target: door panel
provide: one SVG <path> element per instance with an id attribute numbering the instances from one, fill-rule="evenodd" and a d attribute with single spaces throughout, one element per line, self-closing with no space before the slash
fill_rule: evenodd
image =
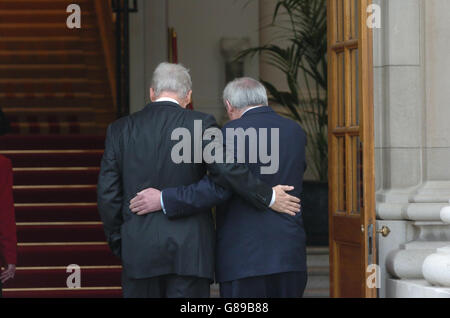
<path id="1" fill-rule="evenodd" d="M 337 269 L 340 274 L 339 288 L 337 292 L 341 295 L 345 295 L 345 297 L 350 297 L 354 298 L 361 297 L 360 292 L 360 281 L 359 277 L 353 274 L 359 271 L 361 267 L 361 263 L 357 261 L 349 263 L 345 261 L 348 259 L 353 259 L 357 260 L 360 259 L 361 251 L 360 245 L 343 243 L 336 245 L 336 253 L 339 260 Z"/>
<path id="2" fill-rule="evenodd" d="M 368 265 L 375 263 L 374 227 L 375 217 L 374 152 L 373 109 L 373 92 L 372 31 L 365 25 L 368 17 L 366 9 L 372 0 L 328 0 L 328 17 L 329 101 L 329 176 L 330 194 L 329 210 L 330 232 L 330 267 L 331 293 L 332 297 L 376 297 L 376 289 L 369 289 L 366 284 L 366 269 Z"/>

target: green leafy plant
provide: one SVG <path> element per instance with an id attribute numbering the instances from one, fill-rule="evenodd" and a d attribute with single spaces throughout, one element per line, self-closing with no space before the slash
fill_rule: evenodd
<path id="1" fill-rule="evenodd" d="M 270 27 L 278 29 L 277 40 L 282 40 L 287 45 L 281 46 L 274 44 L 270 44 L 245 50 L 238 55 L 238 59 L 259 54 L 263 57 L 264 61 L 278 69 L 285 75 L 288 91 L 280 91 L 271 82 L 261 79 L 271 96 L 271 101 L 286 108 L 286 115 L 299 122 L 303 127 L 308 135 L 308 165 L 315 177 L 321 181 L 327 181 L 328 175 L 328 145 L 327 128 L 328 124 L 327 95 L 327 21 L 326 0 L 279 0 L 277 2 Z"/>

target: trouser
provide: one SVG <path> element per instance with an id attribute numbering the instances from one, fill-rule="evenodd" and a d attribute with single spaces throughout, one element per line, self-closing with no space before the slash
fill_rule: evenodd
<path id="1" fill-rule="evenodd" d="M 226 282 L 220 284 L 220 293 L 222 298 L 302 298 L 307 282 L 307 271 L 302 271 L 300 272 L 291 272 L 260 276 L 239 279 L 234 281 Z"/>
<path id="2" fill-rule="evenodd" d="M 210 280 L 203 278 L 174 275 L 168 275 L 160 276 L 144 279 L 132 279 L 128 277 L 123 272 L 122 277 L 122 283 L 123 297 L 126 298 L 208 298 L 210 295 Z"/>

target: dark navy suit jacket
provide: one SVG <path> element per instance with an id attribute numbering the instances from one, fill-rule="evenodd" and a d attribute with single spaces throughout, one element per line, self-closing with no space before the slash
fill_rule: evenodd
<path id="1" fill-rule="evenodd" d="M 207 176 L 196 184 L 163 190 L 163 202 L 166 213 L 169 218 L 178 218 L 194 214 L 206 207 L 218 205 L 216 215 L 217 225 L 216 248 L 216 282 L 226 282 L 249 277 L 296 271 L 306 271 L 306 259 L 305 234 L 301 212 L 295 216 L 278 213 L 268 208 L 264 210 L 257 209 L 240 197 L 215 184 Z M 280 116 L 269 107 L 259 107 L 248 111 L 239 119 L 230 122 L 222 129 L 225 137 L 227 128 L 241 128 L 245 130 L 249 128 L 266 128 L 268 132 L 267 147 L 269 153 L 273 142 L 279 142 L 279 170 L 273 174 L 261 174 L 260 168 L 270 164 L 262 164 L 259 155 L 257 163 L 249 163 L 249 144 L 248 139 L 245 145 L 246 155 L 246 162 L 253 174 L 270 186 L 283 185 L 291 185 L 296 188 L 290 194 L 299 197 L 302 191 L 303 174 L 306 168 L 305 158 L 306 136 L 301 127 L 293 121 Z M 272 140 L 271 128 L 279 129 L 279 140 Z M 258 146 L 262 140 L 258 140 Z"/>

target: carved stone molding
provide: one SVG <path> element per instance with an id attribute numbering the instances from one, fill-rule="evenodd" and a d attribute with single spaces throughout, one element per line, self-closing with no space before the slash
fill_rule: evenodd
<path id="1" fill-rule="evenodd" d="M 425 259 L 422 267 L 423 275 L 427 282 L 435 286 L 450 287 L 450 243 L 448 246 L 437 249 L 436 253 L 431 254 Z M 442 208 L 440 215 L 443 222 L 450 224 L 450 206 Z M 450 235 L 450 229 L 446 232 Z"/>
<path id="2" fill-rule="evenodd" d="M 423 275 L 427 282 L 435 286 L 450 287 L 450 245 L 445 247 L 437 249 L 437 252 L 430 255 L 425 259 L 422 267 Z"/>

